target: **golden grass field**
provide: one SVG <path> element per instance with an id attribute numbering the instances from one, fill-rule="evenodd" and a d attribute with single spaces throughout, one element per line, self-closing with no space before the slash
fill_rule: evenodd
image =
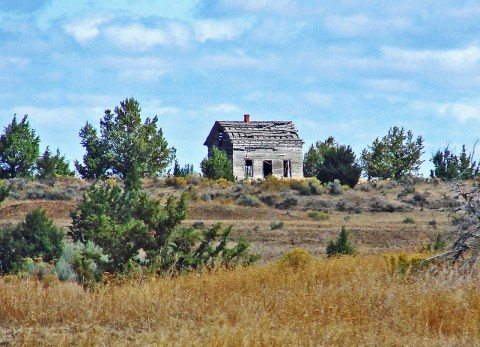
<path id="1" fill-rule="evenodd" d="M 0 281 L 0 345 L 96 346 L 100 345 L 217 346 L 309 346 L 326 345 L 357 346 L 472 346 L 480 344 L 480 283 L 477 278 L 457 278 L 452 272 L 434 276 L 400 277 L 388 273 L 385 259 L 378 255 L 330 259 L 316 259 L 297 269 L 291 266 L 276 263 L 207 274 L 194 274 L 171 279 L 153 279 L 118 285 L 108 284 L 95 291 L 85 291 L 77 284 L 53 282 L 49 285 L 7 277 Z"/>
<path id="2" fill-rule="evenodd" d="M 392 181 L 364 183 L 339 195 L 304 196 L 288 188 L 287 182 L 273 182 L 277 187 L 202 182 L 173 187 L 159 181 L 146 181 L 143 186 L 154 196 L 190 194 L 189 215 L 184 224 L 201 223 L 208 226 L 220 221 L 225 225 L 233 225 L 233 238 L 244 237 L 252 243 L 251 249 L 262 257 L 260 263 L 251 267 L 170 278 L 157 278 L 120 284 L 109 282 L 93 291 L 86 291 L 76 283 L 61 283 L 51 277 L 41 282 L 13 277 L 0 278 L 0 346 L 71 346 L 323 346 L 480 346 L 480 283 L 478 277 L 460 277 L 448 272 L 438 275 L 399 276 L 390 272 L 384 254 L 415 253 L 439 234 L 451 244 L 455 227 L 451 224 L 452 208 L 459 201 L 446 185 L 431 181 L 420 181 L 412 185 Z M 22 220 L 27 212 L 40 206 L 58 226 L 69 227 L 69 210 L 74 209 L 89 183 L 78 179 L 62 179 L 51 182 L 18 181 L 11 195 L 0 208 L 0 226 L 12 225 Z M 360 255 L 328 260 L 324 255 L 327 242 L 337 237 L 343 224 L 351 231 L 351 238 Z M 295 248 L 303 248 L 315 256 L 307 266 L 297 269 L 279 264 L 277 260 Z M 236 205 L 236 197 L 244 192 L 264 199 L 258 207 Z M 299 203 L 286 210 L 267 203 L 268 199 L 281 201 L 293 197 Z M 312 210 L 320 211 L 329 216 L 323 220 L 312 220 L 307 214 Z M 47 198 L 64 191 L 73 192 L 66 201 Z M 44 191 L 44 197 L 28 198 L 32 191 Z M 271 221 L 283 221 L 283 228 L 273 230 Z M 200 198 L 205 192 L 213 197 L 206 201 Z M 408 216 L 414 223 L 404 223 Z"/>

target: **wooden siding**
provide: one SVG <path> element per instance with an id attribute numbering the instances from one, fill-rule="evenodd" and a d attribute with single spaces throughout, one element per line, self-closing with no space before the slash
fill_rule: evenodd
<path id="1" fill-rule="evenodd" d="M 216 121 L 204 144 L 209 147 L 209 155 L 212 146 L 215 146 L 221 150 L 225 151 L 230 160 L 232 160 L 234 177 L 240 180 L 246 178 L 245 173 L 245 164 L 246 160 L 251 160 L 253 164 L 253 178 L 255 179 L 264 177 L 264 161 L 271 162 L 271 175 L 278 177 L 284 177 L 284 161 L 290 161 L 290 170 L 292 178 L 299 178 L 303 177 L 303 154 L 302 152 L 303 140 L 298 136 L 298 132 L 294 124 L 290 121 L 265 121 L 259 122 L 221 121 Z"/>

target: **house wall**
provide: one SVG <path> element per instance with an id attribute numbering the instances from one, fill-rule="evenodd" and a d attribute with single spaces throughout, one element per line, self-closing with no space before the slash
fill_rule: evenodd
<path id="1" fill-rule="evenodd" d="M 253 162 L 253 178 L 255 179 L 264 177 L 263 172 L 263 163 L 265 160 L 272 161 L 272 175 L 280 178 L 284 176 L 284 161 L 289 160 L 291 161 L 291 168 L 292 178 L 303 178 L 303 156 L 301 147 L 279 147 L 281 148 L 269 149 L 259 149 L 252 151 L 248 151 L 242 148 L 234 148 L 232 157 L 233 165 L 233 171 L 234 177 L 239 180 L 245 179 L 245 160 L 250 158 Z"/>

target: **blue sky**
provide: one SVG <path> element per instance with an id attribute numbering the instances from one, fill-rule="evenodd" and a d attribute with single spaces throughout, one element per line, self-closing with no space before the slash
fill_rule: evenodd
<path id="1" fill-rule="evenodd" d="M 351 145 L 357 154 L 377 137 L 385 135 L 392 126 L 402 126 L 425 138 L 425 152 L 422 173 L 429 174 L 431 153 L 447 145 L 460 150 L 462 143 L 471 148 L 480 135 L 480 2 L 472 1 L 403 1 L 394 5 L 384 1 L 202 0 L 155 1 L 151 0 L 127 1 L 0 0 L 0 128 L 6 127 L 14 115 L 28 114 L 31 125 L 41 137 L 43 150 L 45 146 L 58 147 L 70 160 L 81 159 L 84 151 L 77 133 L 87 120 L 97 126 L 106 108 L 112 109 L 128 96 L 139 100 L 144 117 L 158 115 L 168 142 L 177 148 L 177 156 L 182 164 L 193 163 L 196 169 L 206 153 L 203 142 L 215 120 L 242 120 L 245 113 L 251 114 L 252 120 L 293 120 L 305 142 L 304 151 L 315 141 L 334 136 L 338 142 Z"/>

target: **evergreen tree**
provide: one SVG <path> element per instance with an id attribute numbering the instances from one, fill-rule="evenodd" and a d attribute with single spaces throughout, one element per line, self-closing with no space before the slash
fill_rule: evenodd
<path id="1" fill-rule="evenodd" d="M 130 98 L 123 101 L 112 111 L 106 110 L 103 118 L 100 122 L 100 136 L 89 122 L 80 130 L 80 135 L 83 145 L 87 151 L 83 158 L 83 165 L 76 162 L 77 171 L 85 178 L 100 178 L 106 176 L 117 175 L 125 180 L 125 184 L 128 189 L 139 189 L 141 178 L 159 176 L 172 161 L 174 156 L 174 149 L 169 147 L 163 135 L 162 129 L 157 127 L 158 117 L 148 118 L 142 124 L 141 109 L 136 99 Z"/>
<path id="2" fill-rule="evenodd" d="M 340 234 L 338 238 L 335 242 L 331 241 L 327 244 L 326 252 L 329 257 L 340 255 L 352 255 L 356 253 L 356 251 L 354 247 L 351 243 L 349 239 L 349 231 L 343 226 L 342 226 Z"/>
<path id="3" fill-rule="evenodd" d="M 74 176 L 74 171 L 70 170 L 69 166 L 69 162 L 66 160 L 64 155 L 61 155 L 58 148 L 55 155 L 51 152 L 48 146 L 43 154 L 37 161 L 36 165 L 37 177 L 41 178 L 61 176 Z"/>
<path id="4" fill-rule="evenodd" d="M 201 162 L 201 169 L 204 176 L 210 179 L 216 180 L 222 178 L 224 178 L 230 181 L 234 181 L 233 172 L 233 164 L 228 158 L 225 152 L 220 150 L 214 146 L 211 149 L 210 155 Z"/>
<path id="5" fill-rule="evenodd" d="M 480 164 L 473 160 L 474 153 L 467 153 L 466 145 L 463 144 L 460 156 L 459 156 L 447 146 L 443 150 L 439 150 L 433 155 L 431 160 L 434 166 L 434 170 L 431 170 L 431 177 L 441 178 L 446 180 L 457 179 L 470 179 L 479 175 L 480 171 Z"/>
<path id="6" fill-rule="evenodd" d="M 21 267 L 22 258 L 34 258 L 41 257 L 45 263 L 58 258 L 61 254 L 64 237 L 64 232 L 56 227 L 50 219 L 48 219 L 44 211 L 37 209 L 26 215 L 24 222 L 19 223 L 16 227 L 12 227 L 0 230 L 0 273 L 3 274 L 13 271 Z"/>
<path id="7" fill-rule="evenodd" d="M 26 114 L 19 123 L 14 115 L 11 123 L 4 129 L 4 133 L 0 137 L 0 178 L 5 179 L 20 177 L 28 177 L 32 176 L 35 168 L 36 161 L 39 155 L 39 147 L 40 139 L 31 128 Z"/>
<path id="8" fill-rule="evenodd" d="M 420 166 L 423 161 L 419 159 L 423 153 L 423 139 L 420 135 L 414 140 L 412 131 L 407 131 L 402 127 L 395 126 L 389 130 L 388 134 L 381 139 L 377 138 L 368 148 L 363 150 L 361 157 L 363 168 L 369 179 L 374 177 L 384 179 L 391 178 L 398 179 L 407 174 L 418 171 Z"/>
<path id="9" fill-rule="evenodd" d="M 332 182 L 337 178 L 341 184 L 346 184 L 353 188 L 357 184 L 361 174 L 361 168 L 357 162 L 354 152 L 350 146 L 342 145 L 337 144 L 332 136 L 323 142 L 317 141 L 315 145 L 311 145 L 304 157 L 304 177 L 315 177 L 322 182 Z"/>

